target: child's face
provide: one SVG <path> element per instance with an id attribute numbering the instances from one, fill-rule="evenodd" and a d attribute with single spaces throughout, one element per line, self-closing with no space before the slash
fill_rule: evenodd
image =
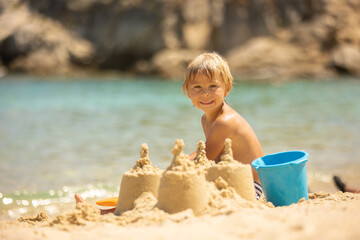
<path id="1" fill-rule="evenodd" d="M 197 74 L 194 78 L 189 84 L 188 91 L 188 95 L 192 102 L 194 106 L 206 112 L 218 109 L 223 103 L 230 90 L 231 89 L 226 89 L 224 81 L 221 78 L 220 74 L 216 72 L 211 80 L 207 75 L 201 73 Z"/>

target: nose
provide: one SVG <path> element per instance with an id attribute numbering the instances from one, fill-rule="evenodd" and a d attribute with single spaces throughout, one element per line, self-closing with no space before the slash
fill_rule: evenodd
<path id="1" fill-rule="evenodd" d="M 206 89 L 202 91 L 201 95 L 202 97 L 206 97 L 210 95 L 208 90 Z"/>

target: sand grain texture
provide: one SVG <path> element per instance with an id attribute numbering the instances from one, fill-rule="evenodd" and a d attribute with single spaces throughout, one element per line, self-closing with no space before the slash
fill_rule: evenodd
<path id="1" fill-rule="evenodd" d="M 0 226 L 0 239 L 7 239 L 30 239 L 51 239 L 55 240 L 72 239 L 102 239 L 106 238 L 137 239 L 236 239 L 278 239 L 282 240 L 291 239 L 360 239 L 360 230 L 358 226 L 360 218 L 360 194 L 344 193 L 339 192 L 335 194 L 321 193 L 310 194 L 310 201 L 305 201 L 285 207 L 272 208 L 262 204 L 257 207 L 238 204 L 229 204 L 227 212 L 214 216 L 208 214 L 200 217 L 193 216 L 192 212 L 186 211 L 175 214 L 168 214 L 159 210 L 144 211 L 142 215 L 135 211 L 125 216 L 105 215 L 94 219 L 79 215 L 76 209 L 67 213 L 69 218 L 72 212 L 81 219 L 82 225 L 71 221 L 55 224 L 53 219 L 42 221 L 25 222 L 15 221 L 1 221 Z M 153 203 L 157 201 L 153 197 Z"/>

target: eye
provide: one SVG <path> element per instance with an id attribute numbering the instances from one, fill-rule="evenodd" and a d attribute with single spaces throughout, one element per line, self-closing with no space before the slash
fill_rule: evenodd
<path id="1" fill-rule="evenodd" d="M 202 88 L 198 85 L 196 85 L 194 86 L 192 87 L 196 89 Z"/>
<path id="2" fill-rule="evenodd" d="M 212 84 L 214 85 L 210 85 L 210 88 L 216 88 L 218 86 L 216 85 Z"/>

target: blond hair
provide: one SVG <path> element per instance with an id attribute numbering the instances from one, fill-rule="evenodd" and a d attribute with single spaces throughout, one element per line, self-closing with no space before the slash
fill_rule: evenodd
<path id="1" fill-rule="evenodd" d="M 182 86 L 183 91 L 185 95 L 188 95 L 188 90 L 189 82 L 193 80 L 198 73 L 204 74 L 211 79 L 216 73 L 216 71 L 219 71 L 221 79 L 224 83 L 227 90 L 232 84 L 233 77 L 232 77 L 227 61 L 221 56 L 215 52 L 210 53 L 204 53 L 198 56 L 192 60 L 189 64 L 187 68 L 185 77 L 184 82 Z"/>

